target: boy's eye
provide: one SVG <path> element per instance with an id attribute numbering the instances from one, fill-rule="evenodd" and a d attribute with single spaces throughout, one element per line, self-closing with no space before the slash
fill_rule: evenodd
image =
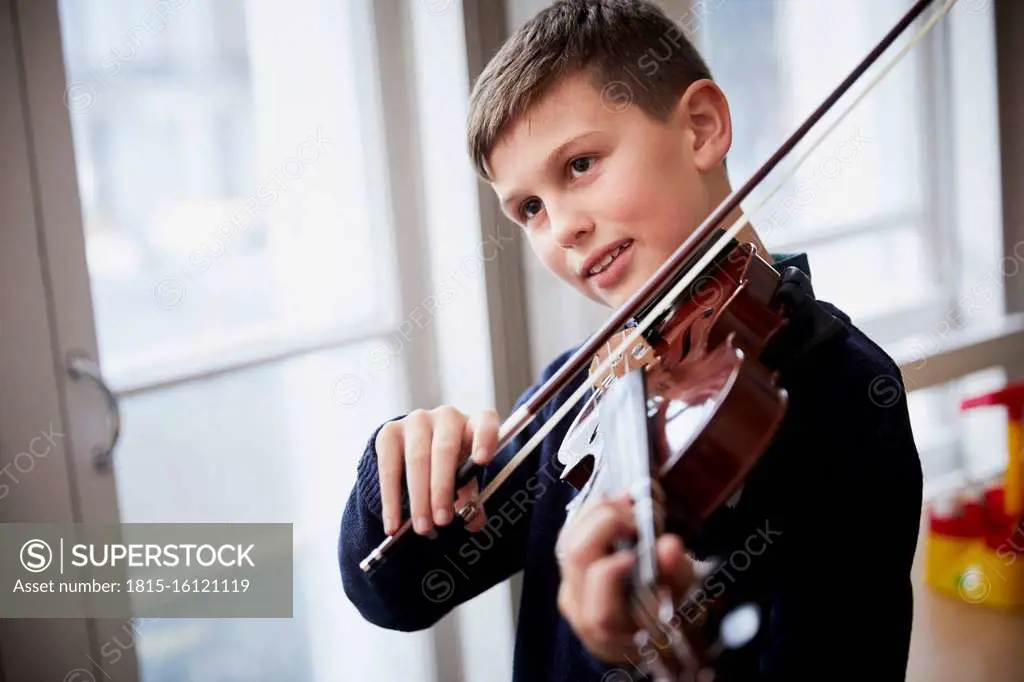
<path id="1" fill-rule="evenodd" d="M 596 157 L 589 156 L 587 157 L 581 157 L 574 159 L 570 162 L 570 166 L 573 171 L 580 174 L 585 173 L 589 170 L 596 161 Z"/>
<path id="2" fill-rule="evenodd" d="M 524 219 L 528 220 L 535 216 L 541 210 L 542 205 L 539 199 L 535 198 L 532 198 L 525 201 L 521 204 L 520 211 L 521 215 Z"/>

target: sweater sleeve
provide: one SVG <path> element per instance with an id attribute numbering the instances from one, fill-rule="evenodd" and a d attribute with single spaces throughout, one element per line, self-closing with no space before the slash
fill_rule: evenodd
<path id="1" fill-rule="evenodd" d="M 413 631 L 428 628 L 457 606 L 484 592 L 522 569 L 531 519 L 531 495 L 538 487 L 538 462 L 545 444 L 540 444 L 485 503 L 487 525 L 477 533 L 469 532 L 460 520 L 438 529 L 434 539 L 410 534 L 387 560 L 371 575 L 364 574 L 358 563 L 386 538 L 383 527 L 376 457 L 374 442 L 382 424 L 375 429 L 358 464 L 357 480 L 344 509 L 339 538 L 339 563 L 344 592 L 365 619 L 381 627 L 403 631 Z M 482 489 L 522 447 L 557 407 L 555 399 L 486 466 L 479 482 Z M 546 381 L 569 356 L 567 351 L 546 368 L 540 381 L 525 391 L 516 402 L 517 409 Z M 403 489 L 403 519 L 408 517 L 407 491 Z"/>

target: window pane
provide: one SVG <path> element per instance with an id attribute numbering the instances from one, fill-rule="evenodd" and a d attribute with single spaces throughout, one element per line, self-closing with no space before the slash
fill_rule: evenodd
<path id="1" fill-rule="evenodd" d="M 67 2 L 61 3 L 68 81 L 67 102 L 71 113 L 97 327 L 103 365 L 111 373 L 134 362 L 173 364 L 182 353 L 226 359 L 238 345 L 288 341 L 334 329 L 351 329 L 387 315 L 381 252 L 375 246 L 383 229 L 369 205 L 368 174 L 362 151 L 356 74 L 347 4 L 316 0 L 293 3 L 247 3 L 242 0 L 179 3 Z"/>
<path id="2" fill-rule="evenodd" d="M 936 137 L 944 128 L 933 94 L 947 91 L 950 83 L 938 81 L 945 70 L 929 50 L 936 34 L 915 46 L 838 124 L 771 197 L 767 196 L 852 102 L 910 40 L 921 20 L 894 43 L 745 202 L 745 209 L 770 250 L 808 252 L 817 295 L 839 306 L 881 342 L 911 339 L 933 329 L 969 288 L 985 279 L 992 266 L 990 249 L 974 252 L 980 239 L 970 240 L 964 255 L 949 252 L 957 217 L 949 213 L 939 162 L 941 145 L 953 146 L 953 140 Z M 712 4 L 699 26 L 702 47 L 713 73 L 729 98 L 734 127 L 733 144 L 728 160 L 733 186 L 740 186 L 823 101 L 909 8 L 912 0 L 731 0 Z M 958 403 L 970 381 L 966 380 L 910 394 L 911 413 L 926 478 L 934 479 L 962 466 L 973 472 L 991 464 L 995 443 L 981 434 L 992 432 L 984 416 L 959 414 Z M 965 282 L 964 265 L 977 273 Z M 938 264 L 956 263 L 957 272 Z"/>
<path id="3" fill-rule="evenodd" d="M 380 342 L 313 354 L 294 360 L 125 398 L 122 407 L 126 427 L 114 463 L 123 522 L 295 522 L 294 613 L 293 619 L 144 619 L 138 624 L 137 645 L 144 682 L 199 680 L 206 682 L 367 679 L 427 680 L 422 638 L 385 631 L 364 621 L 343 593 L 337 566 L 337 542 L 342 510 L 355 480 L 356 465 L 374 425 L 396 415 L 403 402 L 404 375 L 397 363 L 361 384 L 345 372 L 365 360 Z"/>
<path id="4" fill-rule="evenodd" d="M 729 98 L 734 130 L 728 165 L 734 188 L 743 184 L 841 82 L 907 8 L 890 0 L 832 0 L 823 3 L 800 0 L 733 0 L 715 5 L 701 24 L 704 52 L 713 74 Z M 779 198 L 790 197 L 786 228 L 786 240 L 828 232 L 836 227 L 894 218 L 924 219 L 923 111 L 918 106 L 919 97 L 907 94 L 922 92 L 920 49 L 913 51 L 871 91 L 799 168 L 795 177 L 779 192 Z M 789 155 L 777 169 L 781 172 L 798 159 L 879 70 L 876 64 L 806 137 L 802 147 Z M 778 171 L 759 187 L 758 197 L 783 179 Z"/>
<path id="5" fill-rule="evenodd" d="M 1007 413 L 1004 407 L 994 406 L 983 408 L 973 408 L 967 411 L 958 411 L 961 416 L 963 465 L 969 476 L 979 479 L 992 476 L 994 472 L 1001 472 L 1005 469 L 1009 451 Z M 967 375 L 951 385 L 952 403 L 957 406 L 962 400 L 1005 388 L 1007 384 L 1006 372 L 1000 367 Z"/>
<path id="6" fill-rule="evenodd" d="M 928 285 L 928 263 L 923 254 L 922 237 L 912 226 L 895 224 L 885 230 L 849 236 L 811 245 L 802 249 L 808 256 L 816 296 L 834 304 L 852 317 L 855 323 L 861 324 L 867 319 L 897 310 L 920 306 L 932 300 L 934 293 Z"/>
<path id="7" fill-rule="evenodd" d="M 350 25 L 351 3 L 317 0 L 282 3 L 229 0 L 141 2 L 61 0 L 69 88 L 66 100 L 71 116 L 97 331 L 104 373 L 113 385 L 140 382 L 128 368 L 141 366 L 170 379 L 196 365 L 215 370 L 263 350 L 374 332 L 391 318 L 390 232 L 374 197 L 375 181 L 362 149 L 365 95 L 356 91 L 356 76 L 369 65 L 354 50 L 357 27 Z M 356 465 L 374 425 L 403 409 L 407 379 L 398 361 L 363 381 L 346 373 L 367 360 L 383 339 L 121 396 L 124 429 L 114 462 L 122 522 L 292 522 L 295 536 L 294 617 L 290 619 L 144 619 L 123 639 L 136 647 L 144 682 L 356 679 L 376 677 L 427 681 L 432 670 L 430 636 L 392 633 L 366 623 L 343 594 L 336 555 L 341 513 L 355 481 Z"/>
<path id="8" fill-rule="evenodd" d="M 1008 451 L 1007 418 L 1006 411 L 1001 407 L 977 408 L 966 411 L 960 409 L 960 403 L 965 399 L 1000 389 L 1006 385 L 1006 373 L 999 367 L 970 374 L 944 385 L 913 391 L 909 396 L 909 406 L 916 441 L 923 456 L 922 463 L 925 479 L 935 481 L 944 476 L 961 475 L 971 482 L 984 482 L 1005 470 Z"/>

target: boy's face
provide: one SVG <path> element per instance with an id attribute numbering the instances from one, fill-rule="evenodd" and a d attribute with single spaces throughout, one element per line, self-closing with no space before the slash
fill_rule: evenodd
<path id="1" fill-rule="evenodd" d="M 582 75 L 566 79 L 509 128 L 489 158 L 492 183 L 507 216 L 523 228 L 536 254 L 551 271 L 593 300 L 617 308 L 636 292 L 724 198 L 729 189 L 720 163 L 731 140 L 728 122 L 714 122 L 716 102 L 700 103 L 701 94 L 689 105 L 687 96 L 667 123 L 656 122 L 634 105 L 624 105 L 625 86 L 600 92 Z"/>

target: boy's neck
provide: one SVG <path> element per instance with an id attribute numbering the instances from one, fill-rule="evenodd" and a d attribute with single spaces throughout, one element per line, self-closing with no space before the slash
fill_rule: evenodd
<path id="1" fill-rule="evenodd" d="M 757 254 L 770 265 L 774 264 L 774 260 L 771 254 L 765 246 L 752 223 L 748 221 L 740 230 L 736 235 L 736 240 L 742 243 L 748 243 L 754 246 Z M 742 209 L 738 208 L 731 213 L 727 217 L 721 226 L 724 231 L 736 223 L 743 215 Z"/>
<path id="2" fill-rule="evenodd" d="M 751 219 L 737 234 L 736 238 L 739 242 L 752 244 L 756 249 L 759 256 L 769 264 L 774 264 L 774 259 L 762 241 Z M 737 207 L 728 215 L 721 226 L 723 230 L 731 227 L 734 223 L 742 218 L 743 212 L 741 207 Z M 732 190 L 727 181 L 726 181 L 723 188 L 724 192 L 721 201 L 723 201 L 730 195 Z"/>

